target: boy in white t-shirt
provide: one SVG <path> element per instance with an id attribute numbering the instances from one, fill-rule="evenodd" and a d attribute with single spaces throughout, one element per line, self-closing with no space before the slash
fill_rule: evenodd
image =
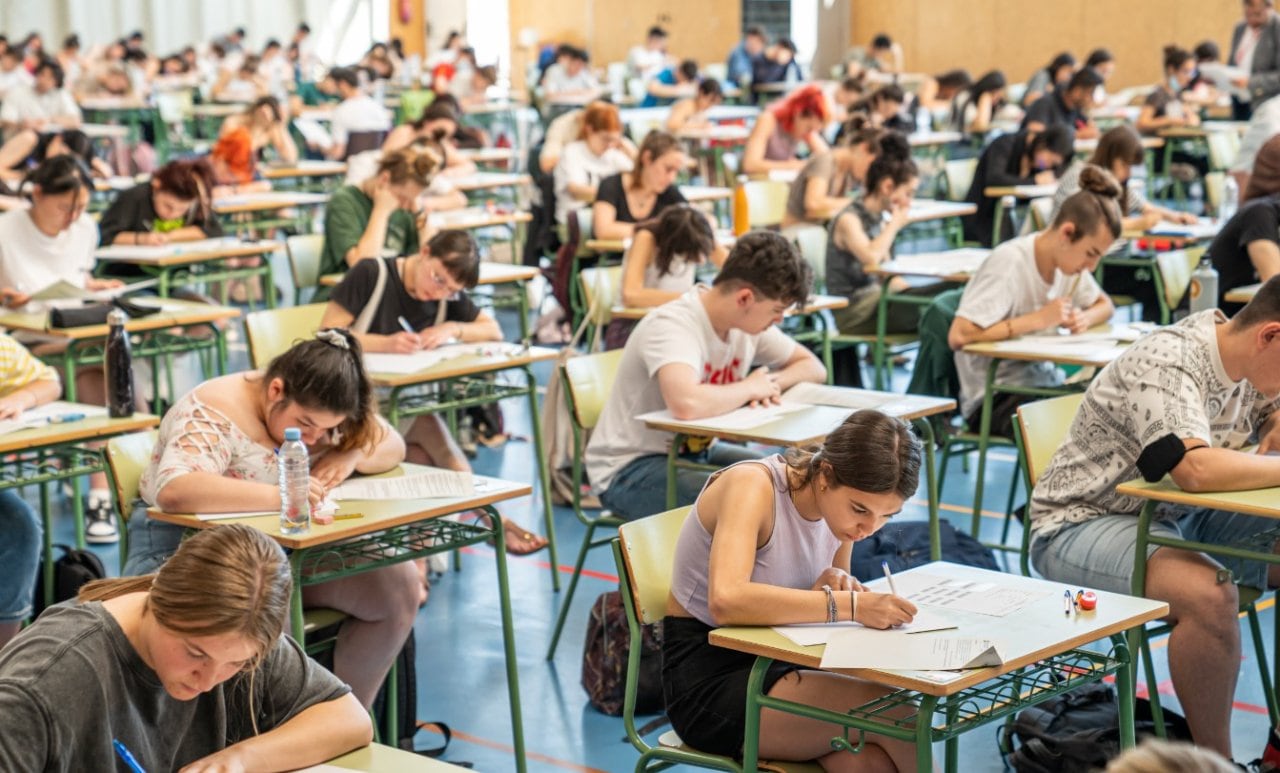
<path id="1" fill-rule="evenodd" d="M 1002 243 L 994 250 L 966 287 L 947 339 L 955 354 L 955 362 L 961 386 L 961 410 L 971 428 L 980 424 L 989 358 L 960 351 L 965 345 L 978 342 L 999 341 L 1025 335 L 1064 330 L 1074 335 L 1107 321 L 1115 309 L 1109 297 L 1096 283 L 1092 274 L 1099 261 L 1121 234 L 1120 186 L 1110 174 L 1090 164 L 1080 174 L 1082 189 L 1067 199 L 1049 229 Z M 1062 383 L 1062 372 L 1052 363 L 1003 360 L 997 368 L 996 383 L 1020 386 L 1054 386 Z M 991 427 L 993 434 L 1010 437 L 1012 417 L 1018 405 L 1035 397 L 997 392 L 993 406 Z"/>
<path id="2" fill-rule="evenodd" d="M 697 285 L 681 297 L 654 310 L 640 322 L 628 340 L 613 388 L 586 452 L 587 471 L 592 484 L 606 506 L 618 516 L 632 520 L 666 510 L 667 454 L 672 434 L 646 428 L 636 416 L 665 408 L 682 420 L 716 416 L 746 405 L 774 403 L 785 389 L 800 381 L 823 382 L 827 374 L 821 362 L 807 349 L 795 343 L 775 326 L 790 305 L 805 300 L 811 288 L 812 272 L 786 239 L 772 232 L 752 232 L 740 238 L 711 287 Z M 718 441 L 700 452 L 685 451 L 685 456 L 720 467 L 759 455 L 743 447 Z M 677 506 L 692 504 L 711 472 L 680 469 L 677 473 Z"/>

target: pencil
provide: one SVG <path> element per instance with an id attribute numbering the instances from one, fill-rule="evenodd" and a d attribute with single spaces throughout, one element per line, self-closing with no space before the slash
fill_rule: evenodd
<path id="1" fill-rule="evenodd" d="M 364 513 L 349 513 L 345 514 L 337 514 L 333 516 L 334 520 L 342 520 L 355 519 L 364 517 Z"/>

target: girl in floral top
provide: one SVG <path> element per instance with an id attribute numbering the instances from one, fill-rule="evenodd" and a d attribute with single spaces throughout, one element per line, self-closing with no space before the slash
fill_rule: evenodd
<path id="1" fill-rule="evenodd" d="M 322 329 L 313 340 L 301 342 L 272 361 L 266 370 L 227 375 L 204 383 L 180 399 L 164 416 L 155 452 L 139 483 L 143 501 L 171 512 L 229 512 L 274 510 L 280 508 L 276 448 L 282 444 L 285 427 L 298 427 L 311 458 L 310 500 L 314 507 L 337 485 L 354 473 L 378 473 L 394 468 L 404 459 L 404 442 L 377 414 L 372 388 L 364 371 L 359 343 L 346 330 Z M 410 631 L 418 608 L 420 582 L 413 564 L 403 563 L 305 588 L 302 599 L 307 606 L 332 608 L 347 614 L 335 647 L 334 670 L 367 709 Z M 130 553 L 125 575 L 153 572 L 178 546 L 182 530 L 139 514 L 130 520 Z"/>

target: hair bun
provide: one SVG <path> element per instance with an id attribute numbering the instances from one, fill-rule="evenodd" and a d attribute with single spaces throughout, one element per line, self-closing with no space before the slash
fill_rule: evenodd
<path id="1" fill-rule="evenodd" d="M 1080 174 L 1079 181 L 1081 190 L 1101 196 L 1118 199 L 1122 192 L 1122 186 L 1111 173 L 1094 164 L 1086 164 Z"/>
<path id="2" fill-rule="evenodd" d="M 880 138 L 879 145 L 880 155 L 890 160 L 905 160 L 911 157 L 911 150 L 908 138 L 899 131 L 889 131 Z"/>

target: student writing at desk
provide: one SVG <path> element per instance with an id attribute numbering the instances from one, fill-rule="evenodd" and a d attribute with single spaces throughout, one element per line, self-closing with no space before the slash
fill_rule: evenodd
<path id="1" fill-rule="evenodd" d="M 23 620 L 31 614 L 37 574 L 40 566 L 42 529 L 42 521 L 14 487 L 0 491 L 0 533 L 5 536 L 0 542 L 0 649 L 18 633 Z M 0 334 L 0 420 L 15 420 L 25 411 L 57 399 L 61 393 L 61 384 L 57 371 L 34 357 L 19 343 L 8 335 Z"/>
<path id="2" fill-rule="evenodd" d="M 417 254 L 406 257 L 382 258 L 357 262 L 335 289 L 321 319 L 321 327 L 349 327 L 365 351 L 406 354 L 455 342 L 462 343 L 501 341 L 503 334 L 496 320 L 474 304 L 465 292 L 478 282 L 480 261 L 475 242 L 466 231 L 443 230 L 432 237 Z M 403 427 L 407 461 L 469 472 L 471 467 L 440 414 L 427 414 L 408 419 Z M 519 555 L 533 552 L 547 545 L 546 539 L 510 521 L 506 533 L 507 551 Z"/>
<path id="3" fill-rule="evenodd" d="M 1169 475 L 1175 485 L 1188 492 L 1231 491 L 1280 486 L 1280 434 L 1276 411 L 1280 380 L 1280 279 L 1273 278 L 1229 321 L 1216 309 L 1194 314 L 1174 325 L 1156 330 L 1130 346 L 1091 382 L 1068 433 L 1034 488 L 1029 509 L 1032 530 L 1031 559 L 1038 572 L 1054 581 L 1124 593 L 1130 591 L 1141 499 L 1116 494 L 1116 485 L 1141 476 L 1152 482 Z M 1231 716 L 1241 654 L 1237 586 L 1219 574 L 1224 565 L 1241 585 L 1266 590 L 1280 580 L 1277 566 L 1169 547 L 1149 545 L 1144 590 L 1149 598 L 1168 602 L 1175 627 L 1168 645 L 1170 675 L 1196 744 L 1231 757 Z M 1238 545 L 1274 527 L 1275 520 L 1222 511 L 1165 505 L 1150 526 L 1150 532 L 1215 545 Z M 1257 439 L 1259 452 L 1241 450 Z"/>
<path id="4" fill-rule="evenodd" d="M 1047 66 L 1038 70 L 1027 80 L 1025 89 L 1021 102 L 1022 107 L 1028 107 L 1042 97 L 1069 82 L 1075 70 L 1076 60 L 1070 52 L 1061 52 L 1053 58 Z"/>
<path id="5" fill-rule="evenodd" d="M 819 359 L 776 328 L 788 306 L 806 299 L 811 287 L 811 270 L 787 240 L 774 232 L 752 232 L 739 239 L 711 287 L 698 286 L 647 315 L 628 338 L 615 383 L 586 451 L 587 475 L 604 504 L 621 517 L 634 520 L 666 509 L 667 450 L 672 438 L 666 433 L 647 429 L 637 415 L 667 408 L 679 419 L 710 418 L 747 405 L 773 403 L 789 386 L 802 381 L 822 382 L 827 374 Z M 713 443 L 708 447 L 688 450 L 686 455 L 717 466 L 759 456 L 754 451 L 729 443 Z M 691 504 L 709 474 L 680 468 L 677 474 L 677 504 Z"/>
<path id="6" fill-rule="evenodd" d="M 854 621 L 875 629 L 910 622 L 917 610 L 911 602 L 891 594 L 870 592 L 848 573 L 853 544 L 879 531 L 917 490 L 922 447 L 905 423 L 868 409 L 849 416 L 818 448 L 741 462 L 710 477 L 684 523 L 677 542 L 664 626 L 662 682 L 668 715 L 681 738 L 698 750 L 732 756 L 741 756 L 745 733 L 744 711 L 747 679 L 756 657 L 710 645 L 707 634 L 716 627 Z M 870 735 L 858 754 L 830 750 L 831 724 L 766 710 L 760 715 L 759 750 L 762 757 L 784 761 L 817 760 L 825 771 L 913 771 L 916 753 L 913 744 Z M 872 701 L 888 689 L 843 675 L 802 668 L 779 661 L 768 667 L 762 689 L 771 696 L 840 712 Z"/>
<path id="7" fill-rule="evenodd" d="M 181 770 L 187 773 L 235 770 L 285 770 L 322 762 L 372 740 L 371 720 L 347 686 L 311 660 L 299 644 L 283 634 L 293 582 L 285 552 L 262 532 L 244 525 L 225 525 L 194 534 L 156 574 L 96 581 L 82 588 L 76 600 L 53 606 L 0 655 L 0 708 L 7 729 L 0 737 L 0 769 L 58 772 L 128 769 L 112 744 L 119 741 L 143 770 Z"/>
<path id="8" fill-rule="evenodd" d="M 203 159 L 173 161 L 156 171 L 148 181 L 120 193 L 103 214 L 99 226 L 101 245 L 162 245 L 170 243 L 220 237 L 224 234 L 218 217 L 212 210 L 212 192 L 216 182 L 210 162 Z M 112 274 L 129 273 L 130 266 L 110 264 L 105 270 Z"/>
<path id="9" fill-rule="evenodd" d="M 33 129 L 28 129 L 19 132 L 0 147 L 0 184 L 8 178 L 18 182 L 24 174 L 48 158 L 64 154 L 77 156 L 88 165 L 94 177 L 105 178 L 112 176 L 113 172 L 106 162 L 95 155 L 92 140 L 79 129 L 66 129 L 56 132 L 39 132 Z"/>
<path id="10" fill-rule="evenodd" d="M 998 198 L 986 195 L 987 187 L 1052 184 L 1074 154 L 1074 135 L 1069 126 L 1056 124 L 1037 133 L 1024 130 L 1013 134 L 1006 134 L 992 141 L 980 154 L 966 199 L 977 207 L 977 213 L 962 218 L 965 239 L 986 246 L 994 246 L 996 236 L 994 218 Z M 1012 235 L 1013 229 L 1010 213 L 1006 212 L 1003 220 L 999 225 L 1001 237 Z"/>
<path id="11" fill-rule="evenodd" d="M 805 162 L 799 158 L 798 149 L 802 143 L 807 146 L 810 154 L 816 155 L 829 149 L 821 134 L 830 117 L 830 108 L 820 86 L 809 84 L 798 89 L 761 112 L 758 116 L 743 151 L 742 170 L 744 174 L 766 174 L 773 170 L 801 169 Z"/>
<path id="12" fill-rule="evenodd" d="M 1136 122 L 1136 128 L 1145 133 L 1154 133 L 1159 129 L 1182 126 L 1195 126 L 1199 124 L 1199 113 L 1182 103 L 1181 98 L 1195 76 L 1195 60 L 1190 52 L 1175 45 L 1165 46 L 1163 57 L 1164 82 L 1157 84 L 1145 100 Z"/>
<path id="13" fill-rule="evenodd" d="M 1097 166 L 1086 166 L 1079 176 L 1081 189 L 1067 198 L 1046 230 L 1009 240 L 997 247 L 966 286 L 948 335 L 960 379 L 962 411 L 970 428 L 980 426 L 989 359 L 960 351 L 967 344 L 983 341 L 999 341 L 1061 328 L 1076 334 L 1108 321 L 1115 306 L 1093 279 L 1093 269 L 1121 233 L 1120 211 L 1116 201 L 1121 192 L 1120 183 Z M 997 371 L 997 383 L 1022 386 L 1055 386 L 1062 383 L 1063 373 L 1050 362 L 1003 361 Z M 1008 438 L 1012 433 L 1011 421 L 1018 405 L 1037 398 L 1001 392 L 993 403 L 992 433 Z"/>
<path id="14" fill-rule="evenodd" d="M 85 290 L 105 290 L 120 287 L 121 281 L 93 278 L 92 273 L 98 228 L 85 213 L 92 186 L 86 166 L 77 157 L 62 155 L 48 159 L 28 174 L 20 191 L 30 191 L 32 203 L 30 209 L 9 211 L 0 216 L 0 298 L 6 307 L 17 308 L 27 305 L 32 295 L 57 282 L 64 282 Z M 88 505 L 85 512 L 87 541 L 95 543 L 114 543 L 118 536 L 105 474 L 96 473 L 90 477 Z M 102 367 L 83 367 L 76 374 L 77 395 L 86 403 L 105 405 L 106 389 Z M 28 339 L 37 354 L 52 354 L 66 345 Z"/>
<path id="15" fill-rule="evenodd" d="M 1090 138 L 1098 136 L 1097 127 L 1089 120 L 1088 113 L 1094 105 L 1095 91 L 1104 84 L 1102 76 L 1095 70 L 1085 67 L 1075 73 L 1066 84 L 1043 96 L 1028 107 L 1020 128 L 1036 134 L 1056 125 L 1064 125 L 1070 129 L 1080 138 Z"/>
<path id="16" fill-rule="evenodd" d="M 990 130 L 992 121 L 1004 106 L 1007 82 L 1004 73 L 998 69 L 985 74 L 965 90 L 958 95 L 952 105 L 950 120 L 950 128 L 965 133 L 982 135 Z"/>
<path id="17" fill-rule="evenodd" d="M 383 154 L 376 173 L 359 184 L 345 186 L 334 193 L 326 207 L 324 227 L 325 239 L 321 257 L 321 274 L 342 272 L 364 258 L 379 257 L 385 250 L 400 256 L 418 252 L 422 232 L 427 227 L 425 214 L 416 214 L 416 201 L 430 185 L 441 164 L 440 155 L 433 150 L 410 147 Z"/>
<path id="18" fill-rule="evenodd" d="M 1240 304 L 1226 302 L 1223 296 L 1231 289 L 1259 281 L 1265 281 L 1280 273 L 1280 136 L 1267 142 L 1260 151 L 1237 212 L 1225 223 L 1206 251 L 1219 275 L 1219 308 L 1230 315 L 1242 308 Z"/>
<path id="19" fill-rule="evenodd" d="M 695 286 L 697 268 L 709 260 L 717 267 L 723 265 L 728 251 L 716 242 L 712 229 L 705 214 L 688 204 L 667 207 L 660 216 L 637 224 L 633 240 L 624 257 L 621 293 L 622 305 L 632 308 L 653 308 L 675 300 Z M 610 322 L 606 334 L 606 349 L 622 348 L 637 322 L 631 320 L 616 319 Z"/>
<path id="20" fill-rule="evenodd" d="M 713 78 L 704 78 L 698 83 L 695 95 L 676 101 L 672 106 L 665 123 L 667 131 L 677 133 L 683 129 L 703 128 L 711 124 L 707 117 L 707 112 L 724 101 L 721 83 Z"/>
<path id="21" fill-rule="evenodd" d="M 377 415 L 375 394 L 364 372 L 360 345 L 347 331 L 323 329 L 312 339 L 300 342 L 273 360 L 265 370 L 237 373 L 209 380 L 179 399 L 164 416 L 150 461 L 139 481 L 143 503 L 174 513 L 280 511 L 277 450 L 287 427 L 298 427 L 311 456 L 309 501 L 315 508 L 333 488 L 355 473 L 373 474 L 393 469 L 403 461 L 405 446 L 400 436 Z M 408 635 L 424 590 L 413 564 L 403 563 L 307 587 L 303 592 L 303 605 L 332 608 L 349 615 L 340 627 L 334 654 L 334 672 L 349 685 L 362 706 L 368 708 Z M 184 528 L 152 519 L 140 511 L 129 520 L 129 554 L 125 574 L 139 574 L 156 570 L 178 549 Z"/>
<path id="22" fill-rule="evenodd" d="M 783 223 L 783 228 L 803 222 L 821 224 L 849 203 L 849 196 L 864 184 L 868 169 L 879 154 L 887 133 L 885 129 L 868 126 L 863 116 L 855 115 L 844 124 L 834 148 L 829 151 L 811 156 L 790 186 Z M 891 141 L 907 148 L 906 139 L 897 134 L 897 139 Z"/>

